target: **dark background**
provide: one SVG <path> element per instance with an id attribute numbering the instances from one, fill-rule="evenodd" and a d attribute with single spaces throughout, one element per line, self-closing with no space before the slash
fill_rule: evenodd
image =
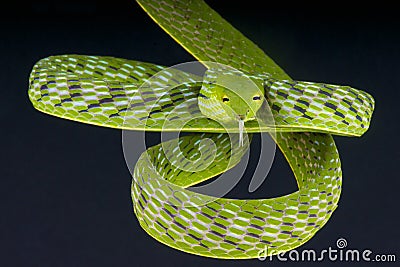
<path id="1" fill-rule="evenodd" d="M 0 23 L 1 36 L 0 107 L 1 128 L 0 231 L 0 266 L 204 266 L 208 265 L 309 266 L 313 263 L 279 263 L 276 257 L 273 262 L 218 260 L 191 255 L 169 248 L 154 240 L 141 229 L 131 208 L 130 189 L 131 177 L 124 161 L 121 144 L 121 131 L 76 123 L 45 115 L 33 109 L 27 95 L 29 73 L 35 61 L 50 55 L 71 53 L 114 56 L 168 65 L 189 61 L 194 59 L 157 26 L 134 1 L 110 1 L 106 3 L 86 1 L 38 1 L 2 4 Z M 377 101 L 370 130 L 360 138 L 334 137 L 341 156 L 343 171 L 343 190 L 339 205 L 328 223 L 312 239 L 299 249 L 314 249 L 318 251 L 335 246 L 337 238 L 346 238 L 350 248 L 363 250 L 367 248 L 376 253 L 397 254 L 397 263 L 365 263 L 323 262 L 322 266 L 398 266 L 400 254 L 399 205 L 399 113 L 400 35 L 399 18 L 395 7 L 379 3 L 373 5 L 351 6 L 345 2 L 325 2 L 321 5 L 290 5 L 286 2 L 261 5 L 256 1 L 249 0 L 241 2 L 206 1 L 216 10 L 263 49 L 295 79 L 350 85 L 368 91 Z M 262 189 L 249 197 L 269 197 L 287 193 L 296 190 L 294 178 L 279 151 L 272 170 Z M 233 196 L 246 196 L 247 182 L 245 178 L 234 191 Z"/>

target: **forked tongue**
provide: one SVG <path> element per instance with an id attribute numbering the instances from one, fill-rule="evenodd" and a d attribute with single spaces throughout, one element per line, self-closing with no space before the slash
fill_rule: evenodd
<path id="1" fill-rule="evenodd" d="M 239 123 L 238 128 L 239 126 L 239 145 L 240 147 L 244 145 L 243 135 L 244 127 L 244 120 L 239 119 L 238 121 Z"/>

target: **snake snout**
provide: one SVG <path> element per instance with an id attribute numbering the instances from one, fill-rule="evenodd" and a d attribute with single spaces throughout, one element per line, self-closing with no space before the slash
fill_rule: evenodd
<path id="1" fill-rule="evenodd" d="M 237 114 L 237 118 L 240 120 L 245 120 L 249 112 L 249 108 L 244 114 Z"/>
<path id="2" fill-rule="evenodd" d="M 244 120 L 245 119 L 245 115 L 238 115 L 239 120 Z"/>

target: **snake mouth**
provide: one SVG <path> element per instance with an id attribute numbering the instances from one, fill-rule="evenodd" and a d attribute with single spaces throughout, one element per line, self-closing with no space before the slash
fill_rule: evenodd
<path id="1" fill-rule="evenodd" d="M 243 122 L 251 121 L 256 119 L 256 116 L 248 117 L 245 115 L 236 115 L 236 121 L 245 121 Z"/>
<path id="2" fill-rule="evenodd" d="M 246 117 L 246 115 L 237 115 L 238 119 L 239 120 L 240 120 L 244 121 Z"/>
<path id="3" fill-rule="evenodd" d="M 254 118 L 250 118 L 248 117 L 250 110 L 248 109 L 245 111 L 243 111 L 239 113 L 236 113 L 236 119 L 239 121 L 243 121 L 245 122 Z"/>

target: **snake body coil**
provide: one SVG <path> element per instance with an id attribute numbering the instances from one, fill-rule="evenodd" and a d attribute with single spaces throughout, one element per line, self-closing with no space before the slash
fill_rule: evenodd
<path id="1" fill-rule="evenodd" d="M 63 118 L 101 126 L 123 129 L 147 131 L 186 131 L 192 134 L 151 147 L 141 155 L 134 169 L 131 193 L 135 213 L 143 229 L 160 242 L 189 253 L 218 258 L 256 258 L 263 252 L 270 255 L 296 248 L 311 238 L 328 220 L 336 208 L 340 197 L 342 174 L 338 151 L 331 135 L 360 136 L 368 129 L 374 106 L 374 100 L 369 94 L 351 87 L 308 82 L 294 81 L 255 45 L 229 24 L 202 1 L 150 1 L 138 1 L 149 15 L 180 44 L 208 67 L 206 74 L 202 77 L 148 63 L 110 57 L 74 55 L 52 56 L 41 60 L 34 66 L 30 78 L 29 96 L 34 107 L 43 112 Z M 216 198 L 184 189 L 224 172 L 237 164 L 248 149 L 250 140 L 231 133 L 237 133 L 239 126 L 245 128 L 246 132 L 276 132 L 272 137 L 287 159 L 297 181 L 299 191 L 277 198 L 247 200 Z M 240 70 L 224 73 L 234 79 L 218 76 L 208 61 L 217 62 Z M 269 106 L 273 122 L 268 121 L 263 124 L 255 119 Z M 148 81 L 157 76 L 165 82 L 164 86 L 156 86 Z M 224 86 L 227 81 L 236 85 L 230 91 Z M 184 78 L 185 83 L 176 83 L 177 77 Z M 210 140 L 213 146 L 200 140 Z M 216 32 L 225 33 L 217 38 Z"/>

